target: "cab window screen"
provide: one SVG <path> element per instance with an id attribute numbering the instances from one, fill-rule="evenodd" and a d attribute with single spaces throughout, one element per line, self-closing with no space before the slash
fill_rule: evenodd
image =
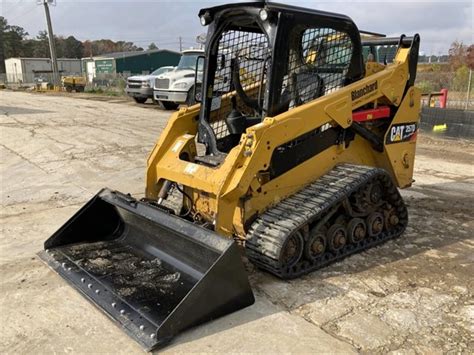
<path id="1" fill-rule="evenodd" d="M 269 53 L 268 40 L 265 33 L 241 30 L 229 30 L 223 32 L 219 40 L 217 55 L 217 69 L 215 75 L 212 95 L 213 99 L 216 103 L 211 114 L 210 122 L 217 139 L 223 138 L 229 134 L 226 126 L 225 119 L 231 110 L 231 106 L 230 101 L 222 100 L 222 104 L 218 104 L 221 97 L 235 90 L 232 84 L 232 77 L 233 63 L 238 62 L 238 66 L 239 80 L 248 97 L 252 99 L 258 99 L 259 93 L 265 93 L 264 88 L 259 90 L 259 85 L 267 83 L 265 79 L 266 73 L 264 69 Z M 236 97 L 238 108 L 243 114 L 251 116 L 254 114 L 253 110 L 245 105 L 237 95 Z"/>
<path id="2" fill-rule="evenodd" d="M 300 28 L 296 43 L 290 49 L 288 68 L 288 72 L 285 78 L 282 99 L 288 101 L 290 109 L 332 92 L 345 85 L 345 81 L 351 61 L 353 50 L 353 45 L 351 39 L 347 33 L 328 28 Z"/>

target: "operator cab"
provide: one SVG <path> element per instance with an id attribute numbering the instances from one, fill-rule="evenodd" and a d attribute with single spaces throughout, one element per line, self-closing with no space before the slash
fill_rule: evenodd
<path id="1" fill-rule="evenodd" d="M 202 24 L 209 27 L 206 43 L 202 102 L 199 119 L 198 141 L 206 146 L 205 157 L 197 157 L 196 161 L 211 165 L 219 165 L 229 151 L 239 143 L 242 134 L 250 127 L 262 121 L 265 117 L 277 115 L 330 93 L 365 76 L 359 31 L 351 19 L 347 16 L 274 3 L 268 4 L 257 2 L 213 7 L 201 10 L 199 14 Z"/>

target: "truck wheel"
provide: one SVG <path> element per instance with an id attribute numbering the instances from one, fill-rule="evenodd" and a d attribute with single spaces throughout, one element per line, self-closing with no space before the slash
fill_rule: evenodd
<path id="1" fill-rule="evenodd" d="M 138 103 L 142 104 L 146 102 L 147 100 L 147 98 L 135 97 L 134 96 L 134 100 Z"/>
<path id="2" fill-rule="evenodd" d="M 161 101 L 161 103 L 165 109 L 166 110 L 175 110 L 177 109 L 179 105 L 177 103 L 166 101 Z"/>
<path id="3" fill-rule="evenodd" d="M 194 94 L 195 90 L 194 91 L 194 86 L 188 91 L 186 100 L 185 104 L 188 106 L 191 106 L 195 104 L 200 101 L 201 97 L 201 85 L 197 85 L 196 88 L 196 96 L 198 97 L 198 101 L 196 101 L 196 98 Z"/>
<path id="4" fill-rule="evenodd" d="M 73 89 L 72 90 L 72 86 L 66 86 L 66 91 L 69 93 L 71 93 Z"/>

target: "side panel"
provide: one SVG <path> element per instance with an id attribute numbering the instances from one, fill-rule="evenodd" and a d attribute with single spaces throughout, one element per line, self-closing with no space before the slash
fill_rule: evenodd
<path id="1" fill-rule="evenodd" d="M 395 177 L 397 185 L 401 188 L 409 187 L 412 183 L 413 170 L 415 157 L 416 143 L 420 113 L 421 94 L 419 89 L 413 87 L 408 90 L 384 138 L 384 149 L 385 153 L 384 159 L 390 163 L 390 174 Z"/>
<path id="2" fill-rule="evenodd" d="M 402 102 L 384 138 L 384 153 L 376 152 L 366 140 L 357 135 L 346 148 L 342 145 L 334 145 L 325 150 L 299 165 L 295 168 L 262 185 L 256 181 L 251 186 L 252 197 L 246 200 L 243 208 L 245 215 L 244 220 L 262 212 L 272 205 L 301 187 L 323 175 L 340 163 L 350 163 L 385 168 L 400 188 L 409 187 L 412 181 L 417 131 L 420 106 L 420 91 L 415 88 L 410 88 Z M 291 120 L 282 132 L 292 132 L 290 125 L 297 125 L 297 121 L 291 124 Z M 234 226 L 240 217 L 237 213 L 234 217 Z M 262 171 L 265 167 L 265 163 L 262 163 Z M 257 186 L 253 190 L 252 186 Z"/>
<path id="3" fill-rule="evenodd" d="M 165 129 L 164 129 L 149 156 L 147 161 L 146 184 L 145 196 L 150 199 L 157 199 L 160 186 L 160 179 L 169 177 L 162 173 L 157 173 L 161 170 L 165 169 L 172 173 L 180 173 L 184 177 L 189 175 L 183 174 L 183 170 L 179 171 L 173 171 L 177 163 L 181 162 L 180 160 L 176 161 L 176 157 L 181 151 L 181 147 L 177 148 L 177 141 L 183 134 L 189 134 L 194 136 L 197 132 L 197 117 L 199 110 L 199 106 L 195 105 L 190 108 L 184 109 L 172 114 Z M 175 153 L 171 158 L 165 159 L 166 153 Z M 176 181 L 186 185 L 186 181 L 170 179 Z"/>

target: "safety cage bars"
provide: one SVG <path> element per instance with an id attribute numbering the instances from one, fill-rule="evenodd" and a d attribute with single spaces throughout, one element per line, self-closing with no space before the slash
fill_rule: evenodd
<path id="1" fill-rule="evenodd" d="M 238 30 L 228 30 L 222 33 L 218 43 L 217 66 L 214 80 L 212 100 L 217 100 L 224 95 L 235 90 L 235 85 L 241 85 L 248 99 L 261 103 L 263 102 L 263 96 L 265 91 L 267 58 L 269 58 L 269 48 L 267 36 L 263 33 Z M 229 100 L 218 104 L 212 113 L 210 122 L 217 139 L 221 139 L 230 134 L 225 120 L 232 108 L 232 102 Z M 240 96 L 236 94 L 235 98 L 238 110 L 244 115 L 249 116 L 256 116 L 255 109 L 246 105 Z M 234 83 L 232 76 L 238 69 L 238 84 Z"/>
<path id="2" fill-rule="evenodd" d="M 294 44 L 290 46 L 290 51 L 288 59 L 288 71 L 284 78 L 281 99 L 281 103 L 288 103 L 288 109 L 298 106 L 330 93 L 345 85 L 346 75 L 351 62 L 353 47 L 352 41 L 347 33 L 328 28 L 306 28 L 297 36 Z"/>

